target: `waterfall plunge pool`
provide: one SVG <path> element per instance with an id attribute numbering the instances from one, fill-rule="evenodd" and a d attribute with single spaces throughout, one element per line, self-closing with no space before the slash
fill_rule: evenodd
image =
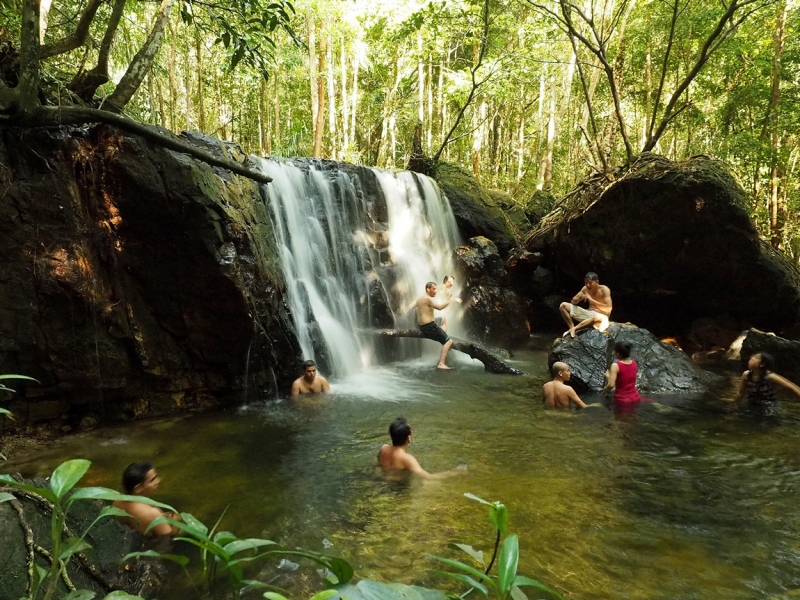
<path id="1" fill-rule="evenodd" d="M 568 413 L 543 409 L 539 390 L 546 377 L 545 338 L 532 338 L 531 348 L 516 355 L 515 362 L 529 377 L 487 375 L 477 363 L 454 361 L 454 372 L 436 372 L 429 359 L 389 365 L 333 382 L 333 398 L 257 401 L 235 410 L 105 428 L 65 438 L 30 456 L 11 456 L 1 471 L 44 477 L 65 458 L 87 458 L 94 463 L 82 485 L 117 486 L 122 469 L 132 461 L 152 460 L 163 478 L 158 498 L 211 523 L 229 506 L 222 527 L 243 536 L 267 537 L 287 548 L 303 547 L 345 556 L 355 568 L 357 577 L 431 585 L 447 585 L 427 570 L 438 567 L 424 556 L 428 553 L 457 557 L 451 542 L 465 543 L 489 552 L 492 532 L 483 507 L 463 497 L 464 491 L 507 504 L 510 512 L 510 531 L 520 534 L 521 573 L 537 578 L 573 599 L 741 599 L 794 597 L 800 587 L 800 507 L 796 501 L 800 469 L 800 406 L 785 400 L 777 417 L 756 421 L 719 397 L 663 397 L 631 414 L 617 415 L 606 407 Z M 383 480 L 375 469 L 378 447 L 388 440 L 388 423 L 398 415 L 406 416 L 415 431 L 411 451 L 430 472 L 469 463 L 469 474 L 435 482 Z M 320 582 L 315 566 L 303 565 L 298 571 L 281 571 L 274 562 L 261 564 L 251 575 L 293 587 L 300 595 Z M 182 578 L 177 578 L 161 600 L 187 598 Z"/>

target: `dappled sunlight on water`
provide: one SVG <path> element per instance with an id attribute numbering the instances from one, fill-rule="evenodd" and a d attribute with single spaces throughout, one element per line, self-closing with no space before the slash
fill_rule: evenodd
<path id="1" fill-rule="evenodd" d="M 121 470 L 133 460 L 153 460 L 164 479 L 159 498 L 212 523 L 228 506 L 223 527 L 244 536 L 266 536 L 289 548 L 301 547 L 338 554 L 350 560 L 361 577 L 441 586 L 425 553 L 459 556 L 450 544 L 461 541 L 489 553 L 492 541 L 484 507 L 462 497 L 465 491 L 505 503 L 510 509 L 510 530 L 520 534 L 521 572 L 546 582 L 572 598 L 603 599 L 725 598 L 740 599 L 787 597 L 800 586 L 800 507 L 796 501 L 800 467 L 800 406 L 784 399 L 777 417 L 757 418 L 716 397 L 659 397 L 630 414 L 617 414 L 607 406 L 576 412 L 546 411 L 540 403 L 540 386 L 546 379 L 544 352 L 534 350 L 514 357 L 529 376 L 523 378 L 489 375 L 470 363 L 454 362 L 454 372 L 438 373 L 426 359 L 380 368 L 333 383 L 333 396 L 260 402 L 226 412 L 115 427 L 67 438 L 30 457 L 15 457 L 3 470 L 19 470 L 28 476 L 48 474 L 63 458 L 84 457 L 94 461 L 88 482 L 116 487 Z M 413 453 L 430 472 L 469 464 L 469 474 L 440 481 L 386 481 L 375 468 L 377 450 L 387 440 L 388 423 L 399 414 L 408 417 L 414 432 Z M 268 564 L 254 574 L 286 586 L 314 587 L 320 579 L 312 566 L 288 573 Z"/>

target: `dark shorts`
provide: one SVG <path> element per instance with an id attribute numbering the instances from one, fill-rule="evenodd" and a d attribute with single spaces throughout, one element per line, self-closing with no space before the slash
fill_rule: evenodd
<path id="1" fill-rule="evenodd" d="M 431 322 L 423 325 L 419 325 L 420 330 L 426 338 L 436 341 L 444 345 L 450 338 L 446 332 L 435 322 Z"/>

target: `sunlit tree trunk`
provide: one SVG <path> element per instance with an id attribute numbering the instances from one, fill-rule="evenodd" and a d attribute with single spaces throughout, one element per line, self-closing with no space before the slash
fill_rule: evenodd
<path id="1" fill-rule="evenodd" d="M 326 38 L 323 31 L 323 27 L 320 27 L 319 52 L 318 57 L 319 63 L 317 73 L 317 92 L 318 96 L 317 109 L 317 116 L 315 129 L 314 148 L 314 158 L 321 158 L 322 154 L 325 114 L 325 83 L 324 79 L 326 67 L 325 61 L 327 49 Z"/>
<path id="2" fill-rule="evenodd" d="M 204 99 L 205 93 L 204 89 L 202 41 L 200 35 L 196 34 L 196 58 L 198 70 L 197 77 L 198 114 L 198 129 L 202 132 L 206 132 L 206 119 Z"/>
<path id="3" fill-rule="evenodd" d="M 781 63 L 785 39 L 785 28 L 788 0 L 783 0 L 778 4 L 774 37 L 774 44 L 775 48 L 773 62 L 772 83 L 768 118 L 770 134 L 770 221 L 771 243 L 773 247 L 779 248 L 782 240 L 782 225 L 780 221 L 781 208 L 779 198 L 782 166 L 779 164 L 780 146 L 779 128 Z"/>
<path id="4" fill-rule="evenodd" d="M 350 138 L 355 147 L 356 141 L 356 122 L 358 102 L 359 61 L 358 56 L 355 56 L 352 67 L 353 72 L 351 97 L 350 106 L 351 117 L 350 130 Z"/>
<path id="5" fill-rule="evenodd" d="M 425 81 L 425 71 L 423 57 L 423 42 L 421 28 L 417 32 L 417 42 L 418 64 L 417 72 L 418 80 L 418 123 L 421 124 L 425 121 L 424 93 Z"/>
<path id="6" fill-rule="evenodd" d="M 337 143 L 336 139 L 337 135 L 336 119 L 335 66 L 333 59 L 333 41 L 329 32 L 326 37 L 326 52 L 327 70 L 325 74 L 327 81 L 329 106 L 328 111 L 329 138 L 330 150 L 329 156 L 334 159 L 338 158 L 337 151 Z"/>
<path id="7" fill-rule="evenodd" d="M 271 155 L 275 147 L 280 148 L 281 140 L 281 120 L 279 86 L 279 81 L 277 75 L 274 78 L 273 113 L 273 132 L 271 138 L 271 144 L 269 150 L 270 155 Z"/>
<path id="8" fill-rule="evenodd" d="M 426 138 L 426 151 L 429 152 L 432 145 L 432 137 L 434 113 L 433 112 L 433 63 L 432 56 L 428 55 L 428 75 L 427 98 L 427 125 L 426 129 L 427 133 Z"/>
<path id="9" fill-rule="evenodd" d="M 539 180 L 537 186 L 537 190 L 550 190 L 552 186 L 552 161 L 555 137 L 556 101 L 556 89 L 554 77 L 550 76 L 550 97 L 547 126 L 547 140 L 544 154 L 541 161 Z"/>
<path id="10" fill-rule="evenodd" d="M 316 29 L 315 16 L 312 10 L 307 13 L 308 37 L 309 65 L 311 108 L 311 126 L 312 140 L 316 141 L 316 136 L 317 118 L 319 106 L 319 97 L 317 88 L 318 82 L 317 68 L 318 64 L 318 58 L 316 44 Z"/>
<path id="11" fill-rule="evenodd" d="M 344 38 L 342 36 L 340 50 L 340 57 L 341 77 L 340 81 L 341 87 L 341 129 L 342 133 L 341 138 L 342 141 L 341 146 L 342 152 L 348 151 L 349 143 L 349 124 L 348 113 L 349 109 L 348 102 L 348 85 L 346 51 L 346 46 Z"/>

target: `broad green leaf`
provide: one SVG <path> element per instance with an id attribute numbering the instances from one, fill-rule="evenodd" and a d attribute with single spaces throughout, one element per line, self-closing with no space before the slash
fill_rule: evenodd
<path id="1" fill-rule="evenodd" d="M 484 556 L 482 551 L 478 551 L 474 549 L 471 545 L 461 544 L 456 543 L 455 546 L 473 558 L 485 568 Z"/>
<path id="2" fill-rule="evenodd" d="M 0 375 L 0 380 L 10 380 L 8 379 L 25 380 L 39 382 L 37 379 L 30 377 L 26 376 L 9 374 Z"/>
<path id="3" fill-rule="evenodd" d="M 169 560 L 178 564 L 183 567 L 187 566 L 189 562 L 188 557 L 182 555 L 168 554 L 160 553 L 154 550 L 149 550 L 145 551 L 130 553 L 123 557 L 121 562 L 125 562 L 133 558 L 149 558 Z"/>
<path id="4" fill-rule="evenodd" d="M 14 420 L 12 412 L 6 409 L 0 408 L 0 415 L 5 415 L 9 417 L 10 419 Z M 2 388 L 0 388 L 0 391 L 2 391 Z"/>
<path id="5" fill-rule="evenodd" d="M 0 494 L 0 503 L 8 502 L 9 501 L 17 499 L 14 495 L 7 492 L 3 492 L 1 493 Z"/>
<path id="6" fill-rule="evenodd" d="M 49 570 L 39 565 L 35 565 L 34 575 L 32 588 L 30 592 L 30 596 L 34 598 L 36 597 L 36 594 L 41 585 L 48 579 L 49 574 Z"/>
<path id="7" fill-rule="evenodd" d="M 97 520 L 110 516 L 121 517 L 132 517 L 129 513 L 124 510 L 119 508 L 112 505 L 107 506 L 103 507 L 98 515 Z"/>
<path id="8" fill-rule="evenodd" d="M 91 549 L 91 546 L 81 538 L 74 537 L 63 541 L 62 544 L 62 548 L 59 557 L 62 560 L 66 560 L 74 554 L 80 552 Z"/>
<path id="9" fill-rule="evenodd" d="M 52 474 L 50 480 L 50 487 L 55 494 L 60 499 L 77 484 L 79 480 L 83 477 L 91 465 L 90 461 L 83 459 L 75 459 L 66 461 L 57 467 Z"/>
<path id="10" fill-rule="evenodd" d="M 508 512 L 506 507 L 501 503 L 497 502 L 492 504 L 489 511 L 490 520 L 495 528 L 500 531 L 502 535 L 507 535 L 508 516 Z"/>
<path id="11" fill-rule="evenodd" d="M 199 532 L 200 536 L 207 539 L 208 534 L 208 530 L 207 526 L 200 521 L 189 513 L 180 513 L 181 520 L 194 530 L 194 531 Z"/>
<path id="12" fill-rule="evenodd" d="M 40 488 L 32 485 L 17 481 L 9 475 L 0 475 L 0 481 L 6 484 L 40 496 L 48 500 L 53 503 L 57 503 L 58 499 L 54 493 L 50 490 L 45 488 Z"/>
<path id="13" fill-rule="evenodd" d="M 518 537 L 515 533 L 505 538 L 502 544 L 497 566 L 499 590 L 501 596 L 505 598 L 514 583 L 517 571 L 519 556 Z"/>
<path id="14" fill-rule="evenodd" d="M 535 580 L 522 575 L 518 575 L 514 580 L 513 585 L 519 587 L 527 586 L 532 587 L 549 593 L 559 598 L 564 598 L 559 593 L 554 590 Z"/>
<path id="15" fill-rule="evenodd" d="M 491 578 L 482 572 L 470 566 L 459 561 L 433 555 L 426 555 L 428 557 L 463 571 L 483 581 L 490 582 Z"/>
<path id="16" fill-rule="evenodd" d="M 83 589 L 79 590 L 75 590 L 71 592 L 62 598 L 62 600 L 91 600 L 97 595 L 94 591 Z"/>
<path id="17" fill-rule="evenodd" d="M 365 600 L 404 600 L 405 596 L 398 590 L 387 584 L 371 580 L 362 580 L 355 585 Z"/>
<path id="18" fill-rule="evenodd" d="M 460 573 L 453 573 L 437 570 L 432 570 L 431 573 L 439 574 L 464 584 L 481 592 L 484 596 L 488 597 L 488 590 L 485 586 L 467 575 Z"/>
<path id="19" fill-rule="evenodd" d="M 111 593 L 105 596 L 103 600 L 143 600 L 140 596 L 132 595 L 124 591 L 118 590 Z"/>
<path id="20" fill-rule="evenodd" d="M 263 597 L 269 600 L 288 600 L 288 598 L 282 595 L 275 592 L 269 591 L 268 591 L 263 594 Z"/>
<path id="21" fill-rule="evenodd" d="M 213 536 L 213 541 L 223 546 L 224 546 L 238 539 L 236 535 L 230 532 L 226 531 L 220 531 Z"/>
<path id="22" fill-rule="evenodd" d="M 313 595 L 309 600 L 328 600 L 328 599 L 338 595 L 340 593 L 334 589 L 327 589 L 329 590 L 324 590 Z"/>
<path id="23" fill-rule="evenodd" d="M 343 558 L 326 556 L 322 562 L 333 572 L 337 579 L 337 583 L 342 584 L 349 582 L 354 575 L 354 571 L 350 563 Z"/>
<path id="24" fill-rule="evenodd" d="M 262 539 L 250 538 L 248 539 L 236 540 L 224 546 L 223 549 L 232 556 L 244 550 L 256 550 L 260 547 L 272 545 L 276 545 L 276 543 L 272 541 Z"/>
<path id="25" fill-rule="evenodd" d="M 148 497 L 124 494 L 108 488 L 98 487 L 88 487 L 84 488 L 78 488 L 66 501 L 68 504 L 80 500 L 126 501 L 140 502 L 147 505 L 156 507 L 173 512 L 177 512 L 174 508 L 166 504 L 153 500 Z"/>
<path id="26" fill-rule="evenodd" d="M 474 500 L 488 506 L 491 506 L 491 503 L 471 493 L 464 493 L 464 496 L 469 499 Z"/>
<path id="27" fill-rule="evenodd" d="M 513 600 L 529 600 L 526 594 L 518 587 L 515 585 L 511 587 L 510 595 Z"/>

